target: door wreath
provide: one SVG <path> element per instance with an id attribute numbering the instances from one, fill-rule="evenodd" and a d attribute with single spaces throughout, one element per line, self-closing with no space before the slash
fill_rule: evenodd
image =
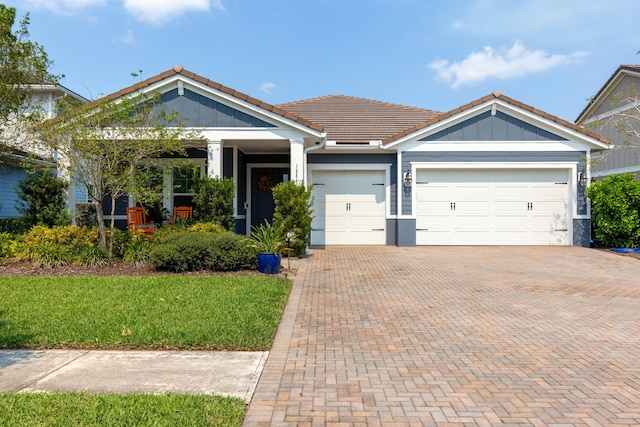
<path id="1" fill-rule="evenodd" d="M 259 178 L 258 183 L 258 188 L 262 191 L 266 192 L 271 191 L 274 185 L 274 183 L 271 177 L 266 175 L 264 175 Z"/>

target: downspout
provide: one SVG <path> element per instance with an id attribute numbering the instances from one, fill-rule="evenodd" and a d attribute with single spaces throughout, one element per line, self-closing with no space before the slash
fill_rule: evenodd
<path id="1" fill-rule="evenodd" d="M 326 139 L 324 136 L 320 143 L 316 143 L 315 145 L 308 147 L 303 150 L 304 155 L 303 156 L 303 180 L 307 188 L 308 186 L 308 166 L 307 168 L 308 162 L 308 153 L 314 151 L 321 149 L 325 147 Z"/>

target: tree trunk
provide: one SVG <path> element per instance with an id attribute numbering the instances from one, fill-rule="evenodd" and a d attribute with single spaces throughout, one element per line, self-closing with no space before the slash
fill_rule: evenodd
<path id="1" fill-rule="evenodd" d="M 114 233 L 115 227 L 115 215 L 116 203 L 117 199 L 112 195 L 111 196 L 111 214 L 110 231 L 109 252 L 109 256 L 112 257 L 113 255 Z"/>
<path id="2" fill-rule="evenodd" d="M 106 232 L 104 220 L 104 214 L 103 207 L 101 202 L 94 202 L 96 211 L 96 216 L 99 230 L 100 242 L 101 249 L 105 250 L 107 249 L 106 238 Z"/>

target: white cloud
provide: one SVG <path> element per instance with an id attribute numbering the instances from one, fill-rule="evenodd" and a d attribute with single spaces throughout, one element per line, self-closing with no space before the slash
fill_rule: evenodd
<path id="1" fill-rule="evenodd" d="M 266 82 L 262 84 L 259 89 L 263 92 L 269 94 L 271 94 L 273 90 L 276 86 L 274 83 L 270 82 Z"/>
<path id="2" fill-rule="evenodd" d="M 128 0 L 124 0 L 124 6 L 127 11 L 135 16 L 138 20 L 148 22 L 155 24 L 160 24 L 165 22 L 173 17 L 189 12 L 199 11 L 204 12 L 208 11 L 213 7 L 224 11 L 222 0 Z"/>
<path id="3" fill-rule="evenodd" d="M 504 80 L 521 77 L 528 74 L 540 72 L 556 67 L 575 63 L 581 58 L 587 55 L 587 52 L 579 51 L 567 55 L 557 54 L 549 54 L 543 50 L 528 50 L 521 42 L 517 42 L 510 48 L 503 48 L 496 50 L 490 47 L 486 47 L 481 51 L 473 52 L 461 61 L 451 63 L 450 61 L 438 58 L 430 63 L 428 67 L 436 71 L 440 79 L 445 82 L 450 83 L 452 88 L 456 89 L 462 86 L 477 83 L 492 78 Z"/>
<path id="4" fill-rule="evenodd" d="M 136 39 L 134 34 L 132 30 L 128 30 L 126 35 L 118 37 L 115 37 L 114 40 L 124 44 L 132 44 L 136 42 Z"/>
<path id="5" fill-rule="evenodd" d="M 102 5 L 106 3 L 106 0 L 26 0 L 26 5 L 31 9 L 45 9 L 56 13 L 63 14 L 72 13 L 79 9 L 97 5 Z"/>
<path id="6" fill-rule="evenodd" d="M 465 27 L 463 22 L 459 20 L 458 20 L 453 23 L 452 28 L 455 30 L 461 30 Z"/>

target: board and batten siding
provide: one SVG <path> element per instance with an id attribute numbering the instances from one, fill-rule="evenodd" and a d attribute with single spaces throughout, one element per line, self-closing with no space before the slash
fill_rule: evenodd
<path id="1" fill-rule="evenodd" d="M 566 138 L 557 135 L 497 110 L 493 116 L 490 110 L 442 130 L 419 140 L 421 141 L 462 141 L 466 142 L 479 141 L 566 141 Z"/>
<path id="2" fill-rule="evenodd" d="M 163 93 L 160 98 L 161 104 L 158 108 L 162 109 L 169 115 L 174 112 L 178 113 L 180 120 L 184 120 L 186 125 L 190 127 L 220 127 L 224 128 L 237 127 L 276 127 L 273 125 L 263 120 L 194 92 L 185 88 L 183 95 L 179 95 L 178 89 L 174 89 L 170 91 Z"/>

